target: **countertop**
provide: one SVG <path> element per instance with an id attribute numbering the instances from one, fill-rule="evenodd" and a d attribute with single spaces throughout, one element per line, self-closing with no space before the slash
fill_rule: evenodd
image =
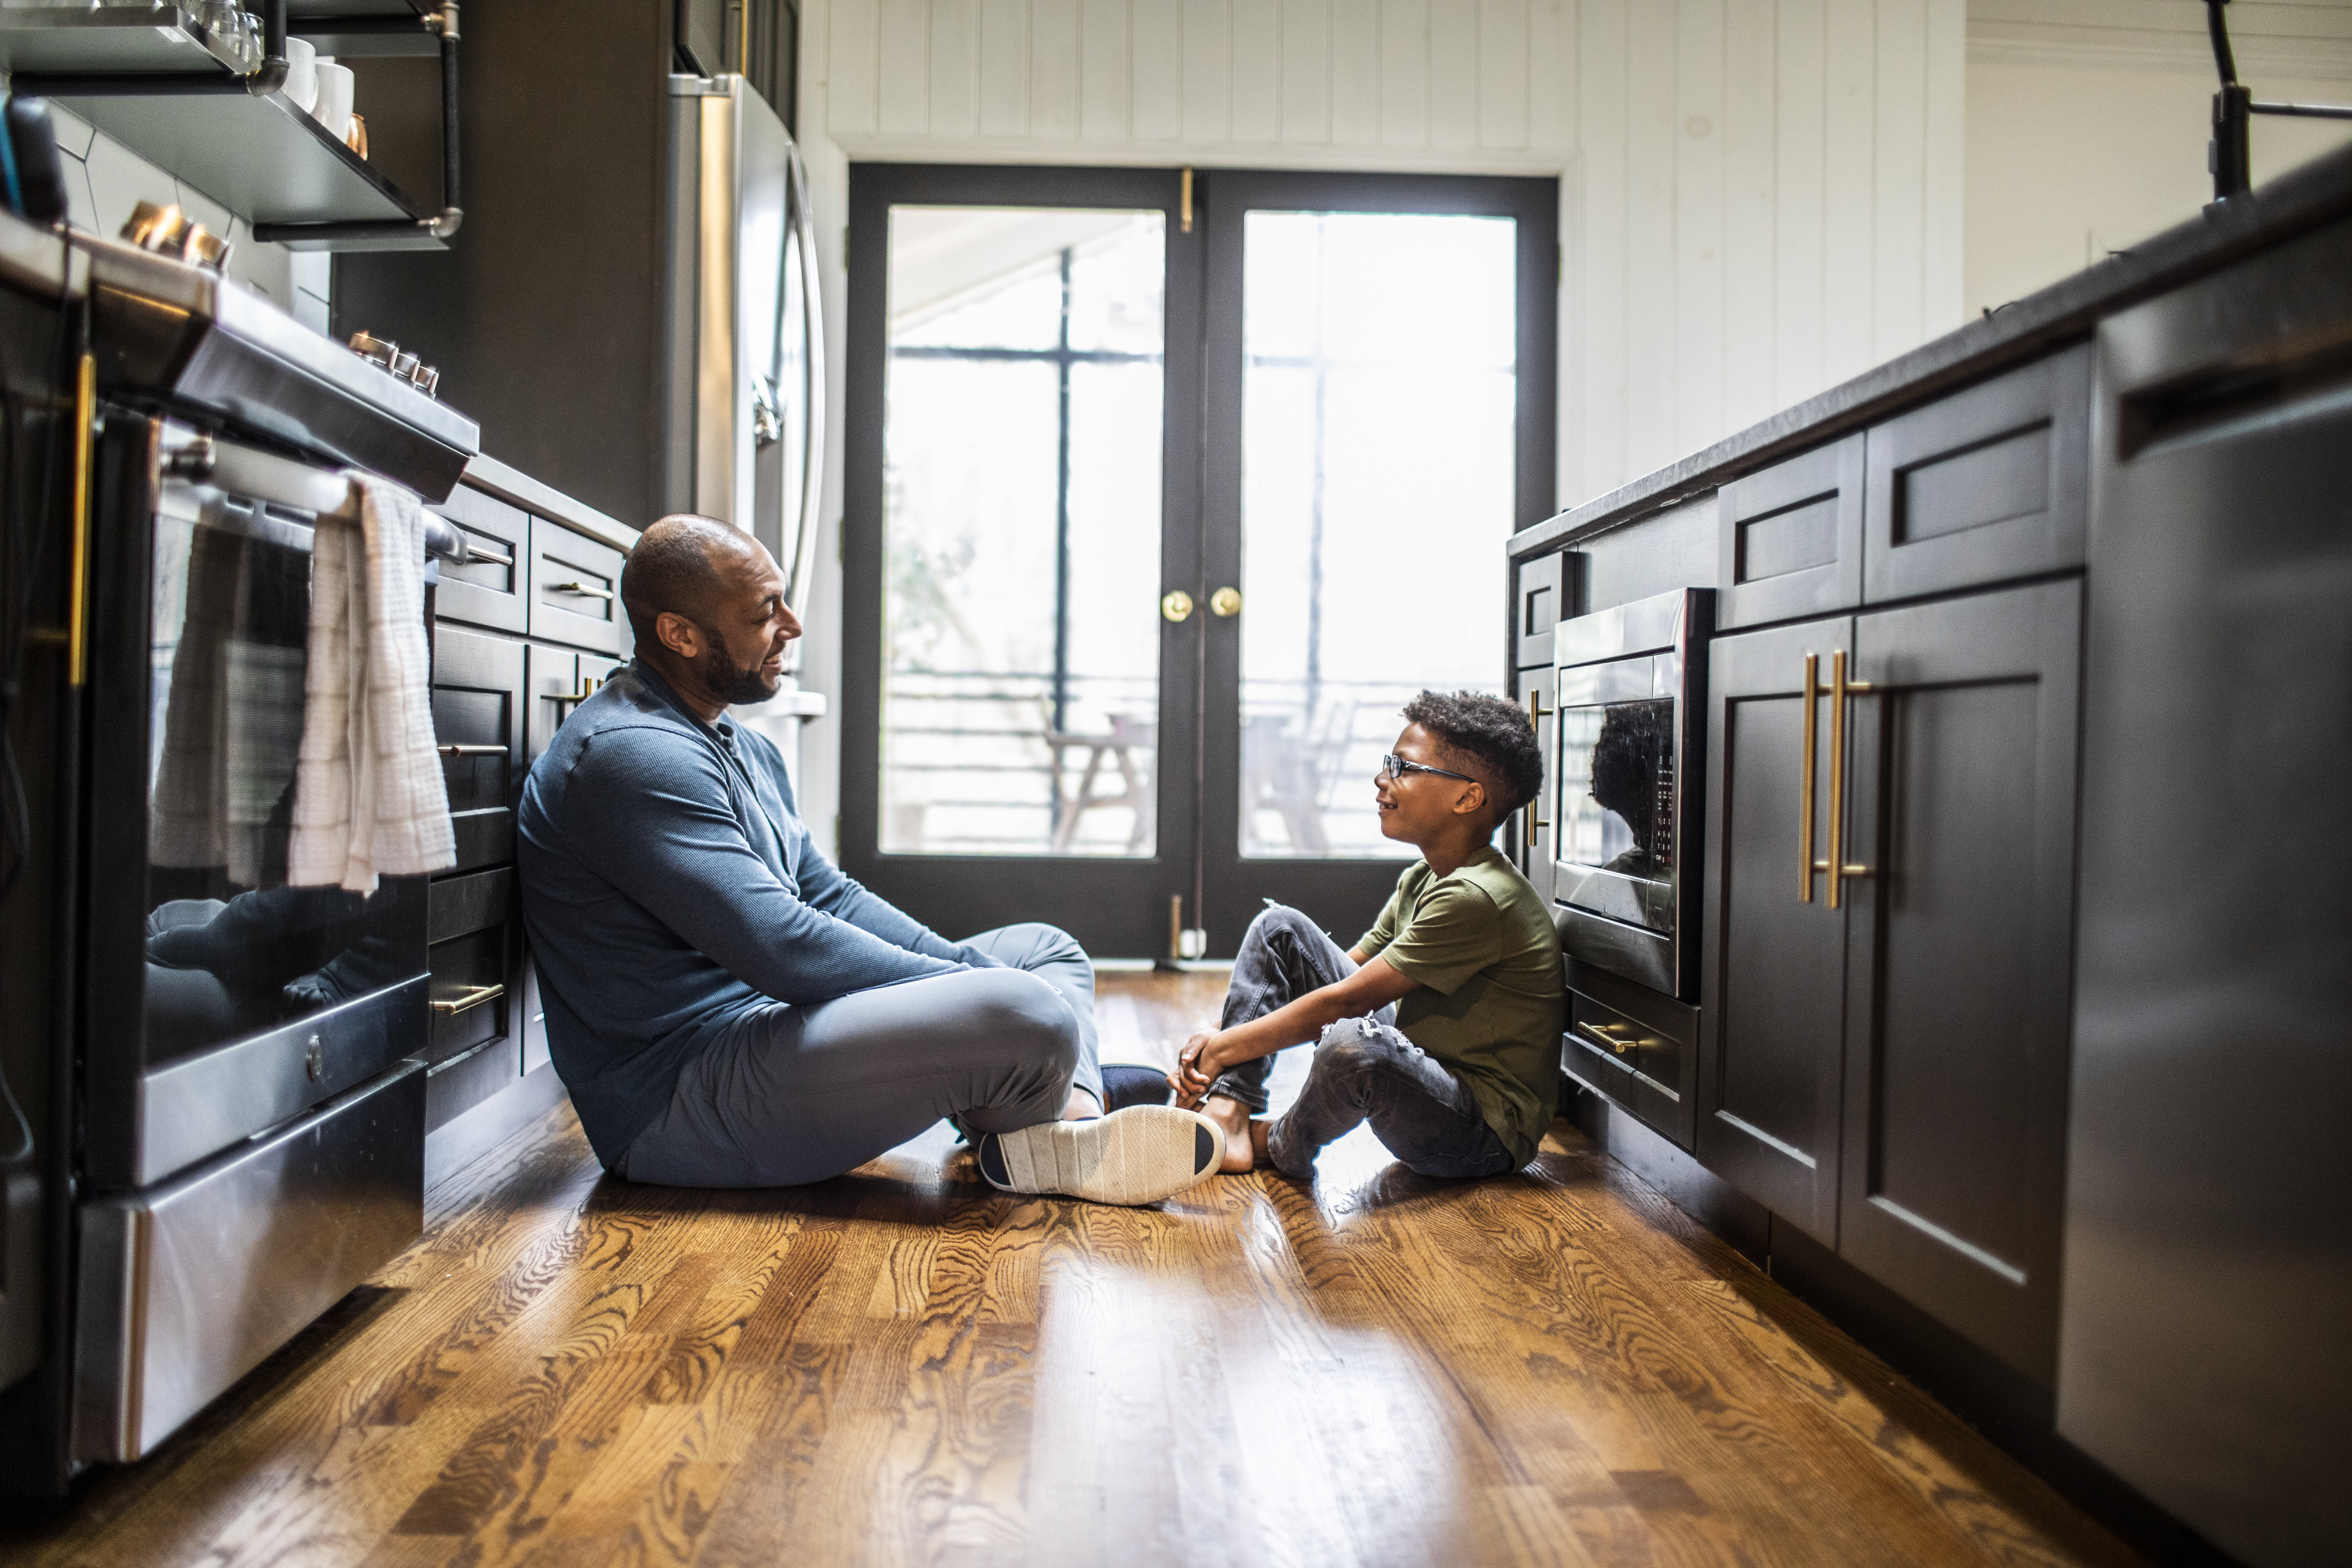
<path id="1" fill-rule="evenodd" d="M 1509 542 L 1510 555 L 1518 559 L 1631 522 L 1757 468 L 2086 334 L 2104 317 L 2352 213 L 2352 147 L 2320 157 L 2237 199 L 2207 206 L 2200 216 L 1807 400 L 1669 466 L 1517 532 Z"/>

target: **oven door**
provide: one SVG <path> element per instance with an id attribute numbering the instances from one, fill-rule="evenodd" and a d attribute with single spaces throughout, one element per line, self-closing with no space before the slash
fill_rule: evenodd
<path id="1" fill-rule="evenodd" d="M 1672 995 L 1681 992 L 1676 956 L 1681 862 L 1681 654 L 1670 651 L 1558 670 L 1555 778 L 1558 784 L 1553 900 L 1565 949 L 1573 957 Z"/>
<path id="2" fill-rule="evenodd" d="M 303 735 L 311 516 L 216 487 L 167 478 L 172 426 L 109 409 L 100 447 L 94 567 L 84 994 L 88 1175 L 99 1188 L 139 1188 L 164 1178 L 372 1079 L 423 1039 L 426 1007 L 425 879 L 387 879 L 373 895 L 287 885 L 296 758 Z"/>

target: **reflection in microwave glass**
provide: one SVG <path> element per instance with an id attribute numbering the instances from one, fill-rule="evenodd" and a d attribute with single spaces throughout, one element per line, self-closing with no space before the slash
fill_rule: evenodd
<path id="1" fill-rule="evenodd" d="M 1644 880 L 1665 880 L 1673 870 L 1675 785 L 1674 700 L 1659 699 L 1570 710 L 1560 714 L 1564 795 L 1560 855 L 1564 860 Z"/>

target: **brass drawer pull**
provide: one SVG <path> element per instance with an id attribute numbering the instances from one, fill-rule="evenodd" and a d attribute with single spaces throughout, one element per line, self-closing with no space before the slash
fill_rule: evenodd
<path id="1" fill-rule="evenodd" d="M 446 1000 L 436 1000 L 430 1003 L 431 1012 L 445 1016 L 453 1016 L 505 995 L 506 988 L 501 983 L 489 985 L 472 987 L 457 997 Z"/>
<path id="2" fill-rule="evenodd" d="M 1645 1043 L 1643 1038 L 1633 1036 L 1632 1025 L 1610 1025 L 1580 1019 L 1575 1026 L 1576 1029 L 1585 1035 L 1590 1042 L 1612 1050 L 1621 1055 Z M 1626 1037 L 1617 1037 L 1621 1031 Z"/>
<path id="3" fill-rule="evenodd" d="M 436 747 L 438 754 L 446 758 L 454 758 L 485 756 L 509 756 L 509 748 L 504 745 L 452 743 Z"/>
<path id="4" fill-rule="evenodd" d="M 594 597 L 609 602 L 614 601 L 616 595 L 613 591 L 576 581 L 549 585 L 548 592 Z"/>

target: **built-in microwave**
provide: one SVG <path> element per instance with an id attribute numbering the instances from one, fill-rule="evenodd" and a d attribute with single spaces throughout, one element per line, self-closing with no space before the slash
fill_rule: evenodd
<path id="1" fill-rule="evenodd" d="M 1714 590 L 1686 588 L 1559 622 L 1554 637 L 1555 739 L 1550 765 L 1554 831 L 1553 899 L 1555 921 L 1570 957 L 1685 1002 L 1696 1000 L 1701 810 L 1705 770 L 1706 645 L 1713 623 Z"/>

